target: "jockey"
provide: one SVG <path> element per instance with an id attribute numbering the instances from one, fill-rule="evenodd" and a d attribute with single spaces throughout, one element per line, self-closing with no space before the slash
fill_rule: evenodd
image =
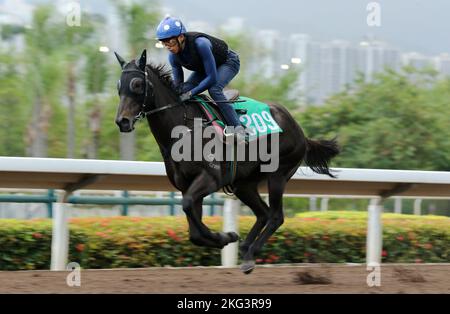
<path id="1" fill-rule="evenodd" d="M 179 19 L 171 17 L 167 17 L 162 20 L 157 28 L 157 39 L 170 51 L 169 60 L 172 69 L 174 85 L 180 94 L 180 100 L 185 101 L 196 95 L 208 90 L 211 97 L 218 105 L 229 127 L 233 125 L 236 135 L 245 136 L 244 129 L 240 122 L 237 114 L 232 106 L 227 100 L 223 92 L 224 87 L 236 76 L 240 68 L 240 62 L 239 57 L 235 52 L 228 48 L 228 45 L 222 40 L 204 33 L 196 32 L 187 32 L 185 27 Z M 185 83 L 184 78 L 183 67 L 193 71 Z"/>

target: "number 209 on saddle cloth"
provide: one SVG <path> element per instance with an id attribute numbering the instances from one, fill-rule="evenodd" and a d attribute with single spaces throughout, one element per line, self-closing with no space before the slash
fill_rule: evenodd
<path id="1" fill-rule="evenodd" d="M 250 141 L 255 139 L 261 136 L 266 135 L 273 133 L 279 133 L 283 132 L 277 123 L 271 115 L 269 106 L 266 104 L 253 99 L 241 96 L 238 100 L 244 100 L 244 102 L 240 102 L 232 103 L 235 110 L 237 110 L 239 117 L 241 123 L 250 131 L 249 136 Z M 240 109 L 246 110 L 246 114 L 240 114 Z"/>

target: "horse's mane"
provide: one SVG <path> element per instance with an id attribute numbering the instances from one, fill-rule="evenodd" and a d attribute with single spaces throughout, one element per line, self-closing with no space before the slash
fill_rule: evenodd
<path id="1" fill-rule="evenodd" d="M 156 64 L 147 64 L 147 68 L 149 68 L 159 79 L 163 84 L 172 90 L 174 89 L 174 85 L 173 83 L 171 70 L 164 64 L 160 64 L 154 65 Z"/>

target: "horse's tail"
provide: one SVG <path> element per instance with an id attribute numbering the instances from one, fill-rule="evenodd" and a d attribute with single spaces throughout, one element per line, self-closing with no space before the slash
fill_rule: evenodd
<path id="1" fill-rule="evenodd" d="M 330 172 L 328 164 L 330 160 L 334 157 L 339 154 L 340 150 L 336 138 L 334 138 L 331 140 L 314 140 L 306 138 L 307 146 L 305 160 L 306 165 L 311 168 L 315 173 L 328 175 L 333 178 L 337 177 Z"/>

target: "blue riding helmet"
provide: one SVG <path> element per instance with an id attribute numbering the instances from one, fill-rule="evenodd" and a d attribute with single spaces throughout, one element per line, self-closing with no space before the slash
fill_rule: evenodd
<path id="1" fill-rule="evenodd" d="M 158 40 L 162 40 L 178 36 L 186 33 L 186 29 L 180 19 L 174 18 L 168 16 L 161 21 L 157 28 L 156 34 Z"/>

